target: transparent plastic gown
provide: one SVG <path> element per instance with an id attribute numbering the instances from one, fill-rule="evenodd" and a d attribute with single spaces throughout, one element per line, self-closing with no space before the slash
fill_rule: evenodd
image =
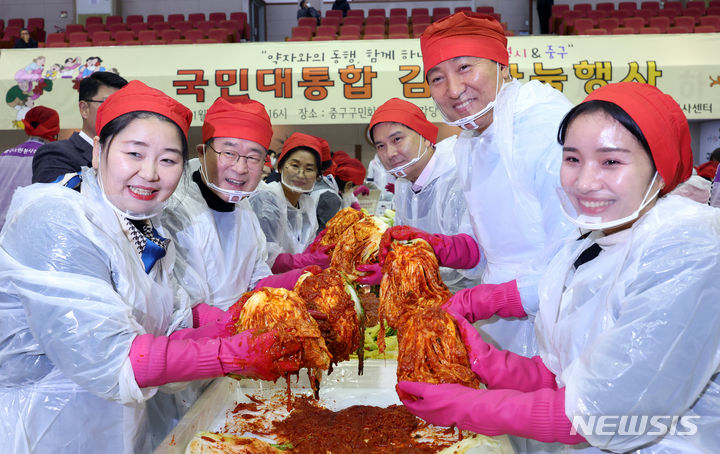
<path id="1" fill-rule="evenodd" d="M 600 448 L 614 452 L 636 452 L 646 454 L 720 453 L 720 309 L 720 211 L 678 195 L 667 195 L 641 218 L 613 244 L 597 240 L 603 249 L 599 256 L 574 270 L 573 263 L 581 252 L 591 244 L 592 239 L 571 242 L 553 259 L 540 285 L 540 309 L 535 323 L 542 360 L 558 377 L 558 384 L 566 387 L 566 413 L 569 418 L 597 416 L 692 416 L 698 432 L 691 436 L 679 434 L 690 432 L 689 426 L 678 425 L 675 435 L 657 436 L 652 425 L 636 423 L 631 430 L 639 432 L 633 435 L 604 435 L 579 431 L 594 447 L 586 452 L 600 452 Z"/>
<path id="2" fill-rule="evenodd" d="M 142 262 L 122 231 L 117 215 L 102 199 L 93 170 L 83 169 L 82 193 L 54 184 L 35 184 L 17 191 L 10 207 L 6 224 L 0 235 L 0 446 L 16 454 L 33 452 L 94 453 L 141 453 L 149 450 L 145 401 L 156 392 L 156 388 L 140 389 L 135 381 L 128 355 L 134 336 L 147 333 L 163 335 L 192 323 L 189 300 L 171 278 L 174 249 L 171 244 L 165 256 L 146 275 Z"/>

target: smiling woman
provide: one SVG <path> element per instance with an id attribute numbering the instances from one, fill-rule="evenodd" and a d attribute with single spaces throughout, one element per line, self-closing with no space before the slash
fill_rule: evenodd
<path id="1" fill-rule="evenodd" d="M 152 452 L 151 431 L 164 427 L 164 420 L 149 412 L 147 403 L 163 384 L 207 379 L 233 373 L 272 380 L 278 378 L 269 367 L 286 354 L 270 347 L 282 344 L 271 331 L 261 334 L 248 331 L 236 334 L 217 316 L 206 316 L 204 325 L 192 328 L 200 305 L 171 274 L 176 265 L 176 242 L 166 238 L 157 216 L 179 183 L 187 155 L 186 135 L 193 115 L 187 108 L 168 96 L 135 80 L 108 97 L 98 110 L 97 128 L 101 135 L 94 142 L 94 168 L 84 168 L 53 184 L 35 184 L 16 191 L 0 239 L 0 381 L 0 445 L 13 447 L 13 453 L 29 453 L 39 451 L 72 453 L 97 452 Z M 207 236 L 195 240 L 207 244 Z"/>
<path id="2" fill-rule="evenodd" d="M 179 182 L 187 155 L 187 142 L 179 127 L 166 117 L 159 114 L 146 112 L 132 112 L 113 120 L 103 128 L 100 137 L 96 139 L 93 151 L 93 159 L 104 194 L 115 209 L 124 216 L 135 220 L 146 219 L 160 213 Z"/>

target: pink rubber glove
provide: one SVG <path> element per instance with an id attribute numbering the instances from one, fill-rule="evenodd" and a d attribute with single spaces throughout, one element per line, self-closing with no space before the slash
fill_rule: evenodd
<path id="1" fill-rule="evenodd" d="M 197 328 L 212 322 L 218 322 L 226 316 L 226 312 L 219 308 L 205 303 L 200 303 L 192 308 L 193 322 L 193 327 Z"/>
<path id="2" fill-rule="evenodd" d="M 485 342 L 475 328 L 464 318 L 455 313 L 448 311 L 455 319 L 467 350 L 471 369 L 489 389 L 511 389 L 526 392 L 542 389 L 557 389 L 556 377 L 544 364 L 539 356 L 528 358 L 509 351 L 500 350 Z"/>
<path id="3" fill-rule="evenodd" d="M 370 194 L 370 189 L 364 185 L 360 185 L 355 189 L 353 191 L 353 195 L 357 197 L 357 196 L 361 195 L 366 196 Z"/>
<path id="4" fill-rule="evenodd" d="M 352 208 L 358 211 L 361 211 L 362 209 L 362 208 L 358 202 L 353 202 L 350 206 L 350 208 Z"/>
<path id="5" fill-rule="evenodd" d="M 379 285 L 381 282 L 383 274 L 381 265 L 377 263 L 371 264 L 364 264 L 356 266 L 356 270 L 367 273 L 363 276 L 357 278 L 355 282 L 366 285 Z"/>
<path id="6" fill-rule="evenodd" d="M 387 183 L 385 187 L 385 189 L 386 191 L 394 194 L 395 192 L 395 188 L 394 183 Z"/>
<path id="7" fill-rule="evenodd" d="M 282 253 L 278 255 L 271 269 L 274 274 L 283 273 L 294 269 L 303 268 L 312 265 L 318 265 L 324 269 L 330 266 L 331 259 L 328 253 L 331 248 L 328 246 L 319 246 L 311 251 L 309 247 L 305 252 L 296 254 Z"/>
<path id="8" fill-rule="evenodd" d="M 587 442 L 580 434 L 571 435 L 572 425 L 565 413 L 565 392 L 564 388 L 558 390 L 544 389 L 532 392 L 522 392 L 514 390 L 477 390 L 457 384 L 435 384 L 401 381 L 395 387 L 402 402 L 410 412 L 432 424 L 440 426 L 450 426 L 455 425 L 459 428 L 488 436 L 496 436 L 505 434 L 547 442 L 559 442 L 567 444 L 575 444 Z"/>
<path id="9" fill-rule="evenodd" d="M 316 236 L 312 243 L 308 246 L 304 252 L 316 251 L 317 250 L 326 247 L 321 245 L 321 241 L 325 235 L 327 231 L 327 229 L 322 229 Z"/>
<path id="10" fill-rule="evenodd" d="M 249 330 L 230 337 L 214 339 L 206 338 L 194 340 L 188 339 L 172 339 L 166 336 L 140 335 L 136 337 L 132 344 L 129 355 L 137 383 L 140 387 L 159 386 L 169 383 L 211 378 L 231 373 L 254 378 L 273 380 L 288 372 L 296 372 L 299 368 L 299 358 L 292 356 L 300 350 L 300 344 L 294 341 L 281 345 L 274 333 L 270 332 L 256 335 Z"/>
<path id="11" fill-rule="evenodd" d="M 474 267 L 479 263 L 481 256 L 479 248 L 474 239 L 466 234 L 449 235 L 437 234 L 431 234 L 410 226 L 395 226 L 386 230 L 381 239 L 379 257 L 380 264 L 384 263 L 385 257 L 391 248 L 393 240 L 405 241 L 417 238 L 423 239 L 430 244 L 441 266 L 457 269 L 469 269 Z"/>
<path id="12" fill-rule="evenodd" d="M 443 306 L 446 311 L 459 315 L 471 322 L 488 319 L 495 315 L 505 318 L 512 317 L 523 317 L 527 316 L 522 305 L 516 282 L 515 280 L 500 284 L 481 284 L 471 288 L 460 290 L 447 301 Z"/>
<path id="13" fill-rule="evenodd" d="M 292 291 L 298 279 L 306 270 L 302 268 L 298 268 L 279 274 L 270 275 L 260 280 L 255 287 L 254 290 L 264 287 L 280 288 L 284 288 Z"/>

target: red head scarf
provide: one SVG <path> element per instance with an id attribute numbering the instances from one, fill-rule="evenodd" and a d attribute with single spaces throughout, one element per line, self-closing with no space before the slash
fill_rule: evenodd
<path id="1" fill-rule="evenodd" d="M 133 80 L 122 88 L 111 95 L 101 104 L 96 116 L 96 131 L 100 132 L 106 124 L 124 114 L 137 111 L 147 111 L 163 115 L 175 123 L 183 132 L 186 138 L 192 118 L 192 113 L 188 108 L 159 90 L 152 88 L 137 80 Z"/>
<path id="2" fill-rule="evenodd" d="M 438 127 L 428 121 L 420 108 L 409 102 L 396 98 L 392 98 L 377 108 L 370 120 L 368 131 L 371 140 L 373 141 L 372 132 L 373 127 L 382 122 L 394 122 L 402 124 L 413 130 L 429 141 L 434 145 L 436 143 L 438 134 Z"/>
<path id="3" fill-rule="evenodd" d="M 55 141 L 60 130 L 59 123 L 59 116 L 56 110 L 43 106 L 36 106 L 29 110 L 22 121 L 24 125 L 26 134 L 30 136 L 39 137 L 49 141 Z"/>
<path id="4" fill-rule="evenodd" d="M 335 163 L 335 167 L 333 175 L 342 180 L 351 182 L 356 185 L 359 186 L 363 184 L 366 174 L 366 169 L 362 162 L 357 159 L 351 157 L 343 151 L 337 151 L 333 156 L 333 160 Z"/>
<path id="5" fill-rule="evenodd" d="M 492 16 L 484 14 L 462 11 L 449 16 L 431 24 L 423 33 L 420 39 L 425 75 L 427 76 L 428 71 L 441 62 L 457 57 L 466 56 L 485 58 L 507 66 L 509 59 L 507 48 L 507 39 L 502 25 Z"/>
<path id="6" fill-rule="evenodd" d="M 688 179 L 692 175 L 693 161 L 690 132 L 685 114 L 674 99 L 653 86 L 635 82 L 625 82 L 606 85 L 597 89 L 587 96 L 583 102 L 594 100 L 603 100 L 615 104 L 625 111 L 637 124 L 648 142 L 657 171 L 664 181 L 665 187 L 661 190 L 660 195 L 668 194 L 679 184 Z"/>
<path id="7" fill-rule="evenodd" d="M 324 140 L 314 136 L 297 132 L 295 132 L 284 142 L 281 153 L 278 157 L 278 167 L 290 151 L 296 148 L 301 147 L 309 149 L 315 153 L 321 162 L 323 161 L 323 154 Z"/>
<path id="8" fill-rule="evenodd" d="M 205 117 L 202 129 L 202 139 L 204 143 L 216 137 L 229 137 L 248 140 L 258 143 L 266 149 L 270 146 L 273 133 L 271 122 L 264 105 L 259 102 L 251 100 L 243 100 L 234 103 L 219 97 L 208 110 Z"/>

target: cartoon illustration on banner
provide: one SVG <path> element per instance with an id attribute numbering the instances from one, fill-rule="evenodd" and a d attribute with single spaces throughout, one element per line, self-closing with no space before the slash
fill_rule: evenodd
<path id="1" fill-rule="evenodd" d="M 80 56 L 66 58 L 62 63 L 58 62 L 46 66 L 47 60 L 43 54 L 34 58 L 26 65 L 17 70 L 14 75 L 15 84 L 7 91 L 5 96 L 7 105 L 15 111 L 15 117 L 12 122 L 15 129 L 24 129 L 22 121 L 29 110 L 36 105 L 37 101 L 44 93 L 52 90 L 58 79 L 70 79 L 61 83 L 69 83 L 73 90 L 78 90 L 79 81 L 97 71 L 107 71 L 100 56 L 88 56 L 83 64 Z M 116 67 L 109 70 L 118 73 Z"/>

